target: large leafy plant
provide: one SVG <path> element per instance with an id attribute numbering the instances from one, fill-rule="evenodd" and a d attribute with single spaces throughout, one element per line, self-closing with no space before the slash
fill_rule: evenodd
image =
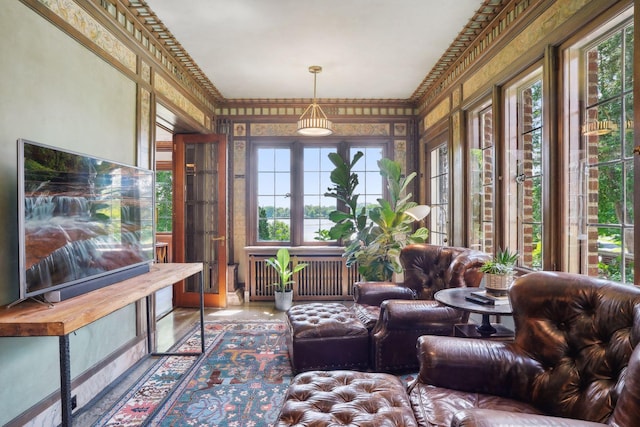
<path id="1" fill-rule="evenodd" d="M 428 229 L 421 227 L 414 231 L 413 226 L 414 219 L 405 213 L 407 209 L 414 207 L 416 203 L 411 201 L 412 194 L 407 192 L 408 185 L 417 176 L 415 172 L 403 178 L 400 163 L 384 158 L 378 161 L 380 173 L 386 180 L 389 199 L 377 198 L 377 205 L 370 207 L 359 205 L 356 190 L 359 183 L 357 174 L 353 172 L 354 165 L 364 155 L 358 151 L 351 162 L 347 162 L 335 152 L 328 155 L 335 167 L 330 176 L 333 185 L 324 196 L 336 198 L 344 204 L 345 209 L 331 212 L 330 218 L 335 224 L 329 231 L 329 235 L 332 239 L 341 240 L 346 246 L 344 254 L 348 268 L 356 264 L 361 277 L 369 281 L 390 281 L 395 273 L 403 272 L 398 259 L 400 250 L 409 243 L 424 243 L 428 235 Z"/>
<path id="2" fill-rule="evenodd" d="M 298 272 L 308 265 L 305 263 L 298 263 L 292 268 L 290 268 L 291 258 L 287 248 L 280 248 L 277 252 L 276 257 L 273 257 L 266 260 L 266 263 L 270 266 L 275 269 L 279 277 L 279 281 L 272 284 L 278 292 L 285 292 L 290 288 L 289 285 L 295 282 L 292 279 L 293 274 Z"/>
<path id="3" fill-rule="evenodd" d="M 329 219 L 335 223 L 328 233 L 330 238 L 336 240 L 348 240 L 357 232 L 359 232 L 367 226 L 367 212 L 364 206 L 359 207 L 358 202 L 359 194 L 354 193 L 359 183 L 358 175 L 352 171 L 353 167 L 363 155 L 359 150 L 354 156 L 351 162 L 345 162 L 343 158 L 337 153 L 331 153 L 327 155 L 336 168 L 330 173 L 330 181 L 335 184 L 325 193 L 325 197 L 332 197 L 343 203 L 345 207 L 345 211 L 335 210 L 330 213 Z"/>

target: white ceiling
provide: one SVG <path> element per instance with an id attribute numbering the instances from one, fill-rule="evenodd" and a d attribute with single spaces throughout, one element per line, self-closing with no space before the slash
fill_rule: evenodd
<path id="1" fill-rule="evenodd" d="M 313 94 L 313 76 L 308 70 L 309 65 L 319 65 L 324 68 L 317 81 L 317 98 L 358 99 L 409 99 L 427 74 L 482 4 L 482 0 L 187 0 L 147 0 L 148 5 L 226 99 L 268 99 L 311 98 Z"/>

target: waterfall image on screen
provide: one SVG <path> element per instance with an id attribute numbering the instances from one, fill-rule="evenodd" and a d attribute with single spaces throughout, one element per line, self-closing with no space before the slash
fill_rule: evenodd
<path id="1" fill-rule="evenodd" d="M 21 166 L 19 172 L 21 207 L 23 211 L 19 214 L 21 237 L 20 246 L 23 272 L 21 294 L 23 298 L 85 282 L 136 266 L 149 263 L 153 258 L 153 171 L 120 164 L 27 141 L 20 140 L 19 153 Z"/>

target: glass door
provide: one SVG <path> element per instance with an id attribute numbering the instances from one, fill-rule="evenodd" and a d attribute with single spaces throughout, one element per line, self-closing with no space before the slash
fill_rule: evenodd
<path id="1" fill-rule="evenodd" d="M 202 262 L 204 266 L 204 279 L 205 307 L 224 307 L 226 303 L 227 234 L 226 229 L 226 147 L 224 135 L 203 134 L 175 135 L 174 170 L 174 221 L 173 234 L 175 262 Z M 174 292 L 176 306 L 189 307 L 199 306 L 199 278 L 195 276 L 176 286 Z"/>

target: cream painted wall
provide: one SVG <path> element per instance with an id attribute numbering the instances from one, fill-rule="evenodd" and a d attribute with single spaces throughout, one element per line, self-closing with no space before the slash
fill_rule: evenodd
<path id="1" fill-rule="evenodd" d="M 3 59 L 0 63 L 0 228 L 4 231 L 0 243 L 0 306 L 18 299 L 18 260 L 16 186 L 16 139 L 24 138 L 130 164 L 135 163 L 136 84 L 17 0 L 4 2 L 0 19 L 0 53 Z M 57 338 L 0 338 L 0 426 L 5 424 L 56 390 L 59 384 L 58 343 Z M 135 307 L 131 306 L 85 328 L 71 338 L 72 373 L 74 377 L 135 337 Z"/>

